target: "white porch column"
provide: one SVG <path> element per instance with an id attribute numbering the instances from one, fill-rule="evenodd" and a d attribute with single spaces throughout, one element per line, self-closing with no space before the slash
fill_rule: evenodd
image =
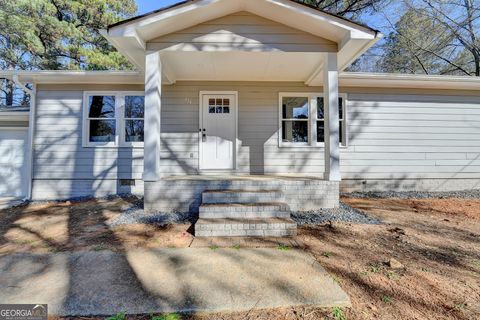
<path id="1" fill-rule="evenodd" d="M 162 72 L 162 66 L 160 56 L 158 52 L 147 52 L 145 62 L 145 105 L 144 116 L 145 120 L 144 125 L 144 167 L 143 180 L 148 182 L 159 181 L 161 177 L 160 171 L 161 129 L 161 112 Z"/>
<path id="2" fill-rule="evenodd" d="M 339 110 L 338 106 L 339 102 L 338 83 L 338 72 L 337 53 L 325 53 L 325 58 L 323 71 L 324 75 L 323 88 L 324 92 L 325 124 L 325 174 L 324 179 L 330 181 L 341 181 L 339 159 L 340 161 L 339 138 Z"/>

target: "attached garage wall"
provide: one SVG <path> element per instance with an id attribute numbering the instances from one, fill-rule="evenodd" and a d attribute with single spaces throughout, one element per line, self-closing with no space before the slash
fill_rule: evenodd
<path id="1" fill-rule="evenodd" d="M 9 197 L 22 198 L 26 196 L 27 192 L 27 185 L 26 170 L 28 169 L 26 165 L 27 157 L 27 149 L 28 127 L 20 128 L 9 128 L 0 124 L 0 197 Z"/>

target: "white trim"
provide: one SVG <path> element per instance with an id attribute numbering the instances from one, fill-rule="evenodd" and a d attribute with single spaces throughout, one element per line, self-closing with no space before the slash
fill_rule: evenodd
<path id="1" fill-rule="evenodd" d="M 126 120 L 124 115 L 125 107 L 125 96 L 143 96 L 145 95 L 144 91 L 84 91 L 83 96 L 82 129 L 82 147 L 89 148 L 96 148 L 100 147 L 109 148 L 144 148 L 144 142 L 125 142 L 125 122 Z M 88 98 L 91 96 L 115 96 L 115 141 L 111 142 L 89 142 L 89 128 L 90 122 L 88 118 Z M 106 120 L 113 119 L 112 117 L 104 120 Z"/>
<path id="2" fill-rule="evenodd" d="M 21 89 L 25 92 L 30 95 L 33 94 L 33 91 L 30 89 L 19 80 L 18 74 L 14 74 L 12 78 L 14 82 L 17 86 L 21 87 Z"/>
<path id="3" fill-rule="evenodd" d="M 480 91 L 480 77 L 435 75 L 405 74 L 377 73 L 347 72 L 342 72 L 339 76 L 340 87 L 360 87 L 383 88 L 398 88 L 431 89 L 471 90 Z M 11 79 L 16 73 L 20 81 L 25 82 L 34 82 L 38 84 L 117 84 L 139 84 L 144 85 L 144 78 L 143 73 L 136 71 L 72 71 L 54 70 L 28 71 L 0 70 L 0 77 Z M 270 79 L 265 81 L 272 82 Z"/>
<path id="4" fill-rule="evenodd" d="M 0 77 L 4 77 L 11 80 L 17 74 L 19 81 L 27 83 L 34 82 L 37 84 L 73 84 L 71 83 L 100 84 L 104 83 L 111 84 L 144 84 L 143 74 L 137 71 L 86 71 L 64 70 L 41 70 L 37 71 L 13 70 L 0 70 Z"/>
<path id="5" fill-rule="evenodd" d="M 199 132 L 198 136 L 199 148 L 198 167 L 199 171 L 204 171 L 208 172 L 217 171 L 236 171 L 238 168 L 238 157 L 237 157 L 239 150 L 240 142 L 238 138 L 238 91 L 199 91 Z M 235 139 L 233 149 L 233 170 L 216 170 L 204 169 L 202 168 L 203 146 L 202 139 L 203 119 L 203 95 L 233 95 L 235 98 L 235 110 L 234 114 L 235 132 Z"/>
<path id="6" fill-rule="evenodd" d="M 24 127 L 16 126 L 13 126 L 9 127 L 0 127 L 0 131 L 17 130 L 28 130 L 29 128 L 30 127 L 22 126 Z"/>
<path id="7" fill-rule="evenodd" d="M 27 170 L 26 177 L 28 180 L 27 192 L 26 199 L 29 200 L 32 198 L 33 182 L 34 164 L 33 166 L 34 160 L 34 149 L 35 127 L 36 105 L 36 101 L 37 85 L 33 82 L 33 87 L 31 91 L 30 98 L 29 124 L 28 129 L 28 148 L 27 153 L 28 151 Z"/>
<path id="8" fill-rule="evenodd" d="M 351 72 L 344 72 L 339 74 L 339 87 L 360 87 L 383 88 L 401 88 L 424 89 L 440 89 L 463 90 L 473 90 L 480 91 L 480 77 L 468 76 L 452 76 L 432 75 L 410 74 L 373 73 Z"/>
<path id="9" fill-rule="evenodd" d="M 324 63 L 325 62 L 321 61 L 315 70 L 310 75 L 304 83 L 308 86 L 316 79 L 318 75 L 322 72 Z"/>
<path id="10" fill-rule="evenodd" d="M 291 120 L 287 119 L 286 121 L 302 121 L 307 122 L 307 135 L 310 142 L 283 142 L 282 135 L 282 122 L 286 120 L 283 119 L 283 97 L 303 97 L 307 98 L 308 104 L 308 113 L 310 116 L 311 110 L 311 105 L 312 93 L 306 92 L 279 92 L 278 111 L 278 137 L 279 147 L 310 147 L 311 142 L 310 137 L 310 125 L 311 121 L 310 117 L 307 119 Z"/>
<path id="11" fill-rule="evenodd" d="M 317 117 L 316 107 L 314 107 L 314 100 L 319 97 L 324 97 L 324 93 L 310 92 L 279 92 L 278 109 L 278 146 L 282 148 L 296 148 L 300 147 L 317 148 L 325 148 L 325 142 L 317 142 L 317 138 L 312 131 L 314 125 L 316 132 Z M 309 107 L 309 119 L 305 120 L 300 119 L 295 121 L 308 121 L 308 135 L 309 141 L 308 143 L 298 142 L 299 143 L 291 142 L 282 142 L 282 121 L 284 121 L 282 112 L 283 104 L 282 106 L 283 97 L 304 97 L 308 99 Z M 343 141 L 339 144 L 340 148 L 348 148 L 347 129 L 347 111 L 348 93 L 339 93 L 339 97 L 343 98 L 343 121 L 344 123 L 342 131 Z M 311 118 L 313 114 L 315 118 Z"/>

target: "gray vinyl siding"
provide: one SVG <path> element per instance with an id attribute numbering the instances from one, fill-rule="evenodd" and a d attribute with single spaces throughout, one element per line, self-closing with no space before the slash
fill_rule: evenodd
<path id="1" fill-rule="evenodd" d="M 56 85 L 38 86 L 34 132 L 33 179 L 33 199 L 50 199 L 89 196 L 102 196 L 115 193 L 134 192 L 143 185 L 141 178 L 143 171 L 143 149 L 121 148 L 82 148 L 83 109 L 83 90 L 139 90 L 138 86 L 128 86 Z M 138 181 L 135 188 L 119 186 L 118 179 L 134 179 Z"/>
<path id="2" fill-rule="evenodd" d="M 423 91 L 415 94 L 397 93 L 378 93 L 364 94 L 349 88 L 341 88 L 341 93 L 347 93 L 347 147 L 341 147 L 341 164 L 342 178 L 346 180 L 393 179 L 480 179 L 480 98 L 474 94 L 458 96 L 439 91 Z M 162 120 L 163 142 L 169 145 L 169 161 L 162 161 L 165 174 L 198 174 L 198 92 L 203 90 L 238 91 L 238 139 L 241 143 L 237 157 L 238 172 L 256 174 L 292 174 L 321 175 L 324 171 L 324 149 L 308 147 L 278 147 L 278 92 L 322 92 L 322 88 L 309 88 L 300 83 L 219 83 L 181 82 L 174 86 L 165 87 Z"/>
<path id="3" fill-rule="evenodd" d="M 384 89 L 378 92 L 373 89 L 341 88 L 340 93 L 347 93 L 347 127 L 348 147 L 341 147 L 341 167 L 343 183 L 353 188 L 365 182 L 393 189 L 404 183 L 410 189 L 418 189 L 422 182 L 423 189 L 460 189 L 464 186 L 480 188 L 480 97 L 472 92 L 464 92 L 456 96 L 454 92 L 434 91 L 397 92 Z M 199 174 L 199 140 L 199 91 L 238 91 L 238 135 L 237 174 L 281 174 L 323 175 L 324 169 L 324 149 L 308 147 L 278 147 L 279 92 L 322 92 L 322 88 L 306 87 L 303 83 L 269 82 L 179 82 L 175 85 L 164 86 L 162 104 L 162 127 L 161 170 L 164 175 L 176 175 Z M 92 195 L 100 196 L 114 193 L 133 192 L 143 193 L 143 149 L 121 148 L 82 148 L 82 99 L 84 90 L 143 90 L 141 86 L 112 85 L 108 86 L 70 85 L 39 85 L 35 123 L 33 199 L 65 198 Z M 137 185 L 132 188 L 119 186 L 118 179 L 135 179 Z"/>
<path id="4" fill-rule="evenodd" d="M 247 12 L 240 12 L 202 23 L 186 29 L 151 40 L 147 45 L 147 50 L 173 50 L 180 49 L 188 51 L 207 51 L 211 50 L 220 51 L 258 51 L 305 52 L 336 52 L 338 48 L 335 42 L 292 28 Z"/>
<path id="5" fill-rule="evenodd" d="M 446 179 L 480 179 L 480 96 L 462 96 L 442 95 L 439 91 L 438 95 L 428 94 L 367 94 L 353 93 L 348 95 L 348 131 L 349 147 L 342 152 L 341 161 L 342 178 L 347 179 Z"/>
<path id="6" fill-rule="evenodd" d="M 199 154 L 198 132 L 199 126 L 199 91 L 238 91 L 238 138 L 239 142 L 237 158 L 237 172 L 247 174 L 273 174 L 288 173 L 323 174 L 323 148 L 287 148 L 279 147 L 278 138 L 278 104 L 279 92 L 321 92 L 321 88 L 307 87 L 301 83 L 265 82 L 250 83 L 240 82 L 181 82 L 171 86 L 163 87 L 162 124 L 162 155 L 168 157 L 161 161 L 163 173 L 167 175 L 176 174 L 198 174 Z"/>

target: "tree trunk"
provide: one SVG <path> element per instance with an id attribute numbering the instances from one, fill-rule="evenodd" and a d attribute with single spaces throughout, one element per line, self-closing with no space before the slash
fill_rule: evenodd
<path id="1" fill-rule="evenodd" d="M 6 98 L 6 106 L 12 106 L 14 101 L 14 94 L 15 86 L 13 82 L 7 79 L 6 80 L 6 88 L 5 92 Z"/>

